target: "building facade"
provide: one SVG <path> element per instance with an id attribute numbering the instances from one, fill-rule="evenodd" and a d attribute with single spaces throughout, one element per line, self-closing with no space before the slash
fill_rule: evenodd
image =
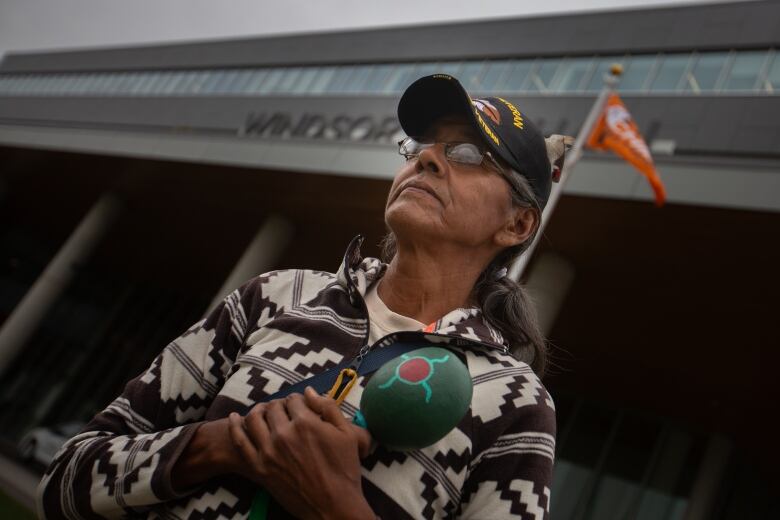
<path id="1" fill-rule="evenodd" d="M 612 157 L 588 152 L 575 170 L 526 276 L 550 339 L 555 366 L 545 380 L 558 405 L 559 429 L 552 518 L 768 518 L 777 514 L 774 467 L 780 461 L 771 411 L 778 386 L 772 373 L 777 357 L 773 322 L 780 256 L 775 244 L 780 222 L 780 3 L 743 2 L 184 44 L 9 55 L 0 63 L 0 449 L 0 481 L 6 494 L 29 504 L 30 488 L 46 459 L 46 449 L 102 408 L 159 350 L 246 278 L 277 267 L 335 269 L 350 238 L 360 232 L 368 237 L 365 255 L 379 255 L 385 196 L 401 160 L 394 147 L 401 134 L 394 110 L 401 92 L 417 77 L 440 71 L 457 76 L 471 94 L 506 96 L 547 133 L 577 134 L 613 62 L 624 66 L 618 90 L 647 139 L 668 192 L 668 206 L 655 209 L 649 187 L 629 166 Z"/>

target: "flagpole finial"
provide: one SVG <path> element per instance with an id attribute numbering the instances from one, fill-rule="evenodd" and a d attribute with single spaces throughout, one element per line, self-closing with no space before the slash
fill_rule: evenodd
<path id="1" fill-rule="evenodd" d="M 609 71 L 612 76 L 621 76 L 624 70 L 623 66 L 619 63 L 613 63 L 610 67 Z"/>

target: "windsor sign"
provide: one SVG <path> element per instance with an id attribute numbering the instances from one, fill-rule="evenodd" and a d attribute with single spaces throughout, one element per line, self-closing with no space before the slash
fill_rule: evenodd
<path id="1" fill-rule="evenodd" d="M 340 140 L 364 142 L 385 143 L 393 142 L 401 138 L 403 134 L 397 119 L 393 116 L 377 117 L 365 115 L 356 117 L 342 114 L 333 116 L 329 116 L 313 113 L 305 113 L 293 116 L 289 112 L 273 112 L 251 113 L 247 116 L 243 126 L 238 131 L 239 135 L 265 137 L 313 139 L 324 140 Z"/>

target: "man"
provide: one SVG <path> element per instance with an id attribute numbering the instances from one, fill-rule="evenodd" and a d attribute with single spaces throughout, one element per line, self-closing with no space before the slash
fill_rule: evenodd
<path id="1" fill-rule="evenodd" d="M 556 421 L 552 401 L 533 370 L 544 370 L 545 347 L 522 289 L 506 277 L 506 267 L 529 245 L 539 226 L 540 213 L 550 193 L 551 169 L 542 135 L 512 103 L 498 97 L 472 101 L 457 80 L 444 74 L 418 79 L 402 96 L 397 114 L 409 138 L 399 148 L 406 158 L 390 189 L 384 215 L 389 229 L 389 263 L 359 256 L 360 236 L 351 243 L 337 274 L 298 270 L 277 271 L 258 276 L 230 295 L 209 317 L 169 344 L 144 374 L 129 382 L 123 393 L 62 448 L 40 485 L 40 516 L 72 518 L 133 515 L 145 518 L 247 518 L 257 487 L 264 487 L 274 498 L 266 518 L 507 518 L 542 519 L 548 516 Z M 404 453 L 373 445 L 366 431 L 351 424 L 366 377 L 341 405 L 312 391 L 257 405 L 264 398 L 369 349 L 381 349 L 397 338 L 448 346 L 468 367 L 475 389 L 470 410 L 458 426 L 434 446 Z"/>

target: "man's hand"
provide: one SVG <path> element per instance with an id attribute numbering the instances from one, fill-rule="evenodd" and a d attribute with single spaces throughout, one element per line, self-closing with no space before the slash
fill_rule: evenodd
<path id="1" fill-rule="evenodd" d="M 360 458 L 368 454 L 371 442 L 370 433 L 344 419 L 336 402 L 332 399 L 317 395 L 313 389 L 307 388 L 304 395 L 292 394 L 286 398 L 256 405 L 244 418 L 233 412 L 229 418 L 229 431 L 234 446 L 244 459 L 245 465 L 237 471 L 264 488 L 289 512 L 303 519 L 351 518 L 372 519 L 374 515 L 362 494 Z"/>

